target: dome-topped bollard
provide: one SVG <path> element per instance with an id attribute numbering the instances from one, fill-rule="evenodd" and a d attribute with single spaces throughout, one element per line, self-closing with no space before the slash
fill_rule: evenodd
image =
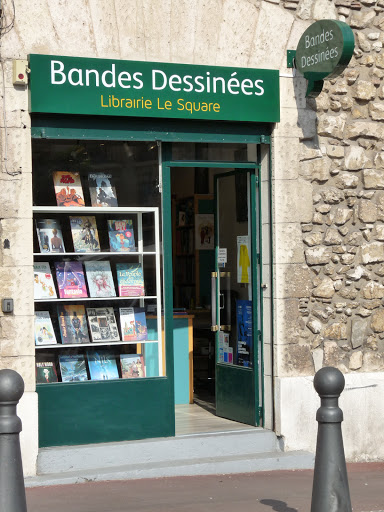
<path id="1" fill-rule="evenodd" d="M 324 367 L 315 374 L 314 381 L 314 386 L 321 399 L 321 407 L 317 410 L 318 431 L 315 464 L 313 484 L 311 512 L 352 512 L 341 427 L 343 419 L 343 413 L 338 404 L 338 399 L 345 386 L 345 380 L 343 375 L 338 369 L 331 367 Z"/>
<path id="2" fill-rule="evenodd" d="M 19 435 L 22 429 L 22 423 L 16 412 L 17 405 L 24 392 L 24 382 L 21 376 L 14 370 L 4 369 L 0 371 L 0 512 L 27 512 L 20 444 Z"/>

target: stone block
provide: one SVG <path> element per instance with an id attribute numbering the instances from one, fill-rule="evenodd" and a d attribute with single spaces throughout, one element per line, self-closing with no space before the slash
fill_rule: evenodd
<path id="1" fill-rule="evenodd" d="M 364 148 L 357 146 L 348 146 L 345 151 L 345 169 L 350 171 L 354 171 L 362 169 L 372 165 L 372 163 L 366 155 L 366 152 Z"/>
<path id="2" fill-rule="evenodd" d="M 351 344 L 354 349 L 362 346 L 365 340 L 368 328 L 368 320 L 364 318 L 353 318 L 351 324 Z"/>
<path id="3" fill-rule="evenodd" d="M 5 118 L 7 128 L 15 128 L 22 129 L 26 128 L 30 129 L 31 123 L 31 119 L 29 113 L 28 90 L 27 88 L 15 87 L 16 86 L 11 87 L 7 86 L 4 91 L 5 105 Z M 0 117 L 0 128 L 4 128 L 4 116 L 3 113 Z M 3 104 L 2 106 L 2 112 L 3 110 Z"/>
<path id="4" fill-rule="evenodd" d="M 308 265 L 322 265 L 327 264 L 330 262 L 332 255 L 332 248 L 321 246 L 309 248 L 305 250 L 305 255 L 306 261 Z"/>
<path id="5" fill-rule="evenodd" d="M 335 116 L 324 114 L 319 117 L 319 121 L 317 130 L 319 135 L 329 137 L 333 137 L 337 139 L 343 139 L 343 135 L 345 127 L 346 120 L 346 116 L 347 115 L 343 114 Z"/>
<path id="6" fill-rule="evenodd" d="M 378 310 L 373 313 L 371 318 L 371 322 L 370 326 L 373 331 L 377 333 L 381 333 L 384 332 L 384 310 Z"/>
<path id="7" fill-rule="evenodd" d="M 299 173 L 301 177 L 307 180 L 314 182 L 323 183 L 327 181 L 330 177 L 330 163 L 329 159 L 325 158 L 316 158 L 318 159 L 304 161 L 300 162 Z"/>
<path id="8" fill-rule="evenodd" d="M 27 174 L 31 172 L 31 163 L 32 159 L 31 150 L 31 134 L 29 129 L 9 128 L 7 131 L 7 170 L 8 174 L 6 173 L 5 164 L 2 162 L 0 176 L 3 176 L 7 178 L 15 173 L 16 178 L 20 174 Z M 1 140 L 1 144 L 4 158 L 5 142 L 5 131 L 3 127 L 0 131 Z"/>
<path id="9" fill-rule="evenodd" d="M 31 172 L 23 172 L 22 174 L 15 176 L 10 176 L 5 173 L 0 173 L 0 218 L 5 219 L 29 219 L 32 215 L 32 176 Z"/>
<path id="10" fill-rule="evenodd" d="M 218 34 L 220 33 L 220 29 L 222 18 L 223 2 L 220 0 L 212 0 L 207 3 L 202 2 L 194 3 L 196 11 L 195 31 L 194 40 L 194 45 L 192 54 L 194 63 L 197 63 L 210 65 L 214 62 L 216 62 L 217 44 Z M 187 52 L 192 50 L 186 48 Z"/>
<path id="11" fill-rule="evenodd" d="M 384 127 L 377 123 L 367 121 L 354 121 L 353 123 L 345 126 L 344 133 L 344 139 L 371 138 L 376 140 L 380 140 L 384 138 Z"/>
<path id="12" fill-rule="evenodd" d="M 217 46 L 216 65 L 232 65 L 236 62 L 236 66 L 243 67 L 247 67 L 248 63 L 254 43 L 255 32 L 259 14 L 259 10 L 249 2 L 239 2 L 236 0 L 225 0 L 223 3 L 220 30 L 218 36 Z M 190 52 L 190 45 L 184 45 L 184 53 Z M 187 24 L 185 27 L 181 27 L 184 32 L 190 32 L 190 28 Z M 179 24 L 183 17 L 179 15 L 174 20 Z M 189 0 L 184 1 L 189 5 L 192 5 Z M 173 13 L 174 7 L 171 8 Z"/>
<path id="13" fill-rule="evenodd" d="M 297 345 L 284 346 L 279 349 L 283 352 L 282 369 L 282 374 L 296 377 L 302 375 L 314 374 L 314 364 L 311 350 L 309 345 Z"/>
<path id="14" fill-rule="evenodd" d="M 32 219 L 4 219 L 0 220 L 1 245 L 3 247 L 1 255 L 2 267 L 13 267 L 29 265 L 33 265 L 33 239 L 32 234 L 33 230 Z"/>
<path id="15" fill-rule="evenodd" d="M 15 316 L 6 314 L 0 317 L 0 357 L 35 356 L 34 331 L 34 316 Z"/>
<path id="16" fill-rule="evenodd" d="M 361 245 L 361 257 L 363 265 L 364 264 L 384 262 L 384 245 L 380 242 L 374 242 L 370 243 Z"/>
<path id="17" fill-rule="evenodd" d="M 372 119 L 376 121 L 384 121 L 384 105 L 383 105 L 379 103 L 370 103 L 369 106 L 369 112 Z"/>
<path id="18" fill-rule="evenodd" d="M 323 367 L 324 351 L 324 350 L 320 348 L 316 348 L 316 349 L 312 351 L 312 355 L 314 367 L 314 371 L 316 372 L 322 368 Z"/>
<path id="19" fill-rule="evenodd" d="M 338 175 L 337 175 L 335 179 L 335 183 L 337 187 L 343 190 L 344 189 L 352 189 L 357 188 L 359 181 L 359 180 L 358 176 L 348 173 L 342 173 Z"/>
<path id="20" fill-rule="evenodd" d="M 354 11 L 351 17 L 350 24 L 351 28 L 361 29 L 366 28 L 369 26 L 374 19 L 376 15 L 376 13 L 372 10 L 368 10 L 370 11 L 355 12 Z"/>
<path id="21" fill-rule="evenodd" d="M 276 267 L 276 279 L 275 298 L 301 298 L 310 296 L 312 288 L 311 276 L 309 268 L 305 265 L 297 264 L 283 265 L 279 263 Z"/>
<path id="22" fill-rule="evenodd" d="M 328 0 L 316 0 L 313 5 L 313 10 L 312 15 L 314 20 L 333 19 L 338 19 L 337 11 L 334 4 Z"/>
<path id="23" fill-rule="evenodd" d="M 349 364 L 349 369 L 352 370 L 357 370 L 361 368 L 363 363 L 363 355 L 362 351 L 356 351 L 351 354 Z"/>
<path id="24" fill-rule="evenodd" d="M 326 276 L 320 280 L 320 281 L 318 285 L 314 288 L 312 292 L 313 296 L 319 298 L 324 299 L 328 299 L 333 297 L 335 293 L 335 286 L 334 281 L 330 278 Z"/>
<path id="25" fill-rule="evenodd" d="M 281 108 L 304 109 L 306 108 L 306 100 L 305 96 L 306 90 L 306 81 L 303 76 L 298 75 L 292 78 L 284 77 L 280 77 L 280 104 Z"/>
<path id="26" fill-rule="evenodd" d="M 35 391 L 35 360 L 34 356 L 22 356 L 18 357 L 0 357 L 0 369 L 11 369 L 18 372 L 24 380 L 25 386 L 25 392 L 31 392 Z"/>
<path id="27" fill-rule="evenodd" d="M 120 50 L 128 48 L 121 45 L 119 38 L 121 34 L 125 34 L 128 30 L 122 24 L 123 20 L 129 19 L 129 23 L 125 26 L 130 28 L 130 32 L 136 28 L 137 19 L 134 14 L 135 4 L 130 4 L 129 8 L 124 8 L 120 10 L 118 4 L 118 0 L 106 3 L 97 1 L 89 3 L 89 15 L 92 25 L 91 31 L 92 31 L 97 55 L 106 58 L 126 58 L 120 55 Z"/>
<path id="28" fill-rule="evenodd" d="M 14 299 L 14 316 L 29 316 L 34 314 L 34 303 L 33 280 L 33 265 L 29 266 L 19 267 L 0 267 L 0 281 L 2 284 L 2 296 L 12 298 Z"/>
<path id="29" fill-rule="evenodd" d="M 377 170 L 373 169 L 364 169 L 363 172 L 363 180 L 364 188 L 369 189 L 384 189 L 384 170 L 378 169 Z"/>
<path id="30" fill-rule="evenodd" d="M 279 222 L 299 222 L 303 223 L 307 222 L 311 222 L 313 213 L 312 194 L 312 186 L 310 183 L 303 180 L 276 180 L 275 185 L 275 196 L 274 200 L 275 210 L 275 215 Z"/>
<path id="31" fill-rule="evenodd" d="M 286 56 L 286 45 L 280 42 L 287 41 L 295 18 L 292 14 L 278 6 L 262 2 L 261 5 L 253 43 L 248 64 L 251 68 L 278 69 L 284 56 Z"/>
<path id="32" fill-rule="evenodd" d="M 287 137 L 273 137 L 274 142 L 273 147 L 274 165 L 273 167 L 274 179 L 294 180 L 298 178 L 299 174 L 299 163 L 297 157 L 300 146 L 299 140 Z"/>
<path id="33" fill-rule="evenodd" d="M 301 228 L 299 223 L 275 223 L 275 256 L 274 258 L 276 263 L 305 263 Z"/>
<path id="34" fill-rule="evenodd" d="M 359 203 L 358 208 L 358 216 L 361 221 L 367 223 L 375 223 L 378 217 L 378 210 L 376 204 L 375 204 L 371 201 L 362 199 Z"/>

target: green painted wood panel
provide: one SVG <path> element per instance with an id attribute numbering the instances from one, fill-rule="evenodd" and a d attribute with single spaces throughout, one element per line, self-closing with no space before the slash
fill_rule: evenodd
<path id="1" fill-rule="evenodd" d="M 36 386 L 39 400 L 39 443 L 41 447 L 86 444 L 171 436 L 175 435 L 174 424 L 174 409 L 173 392 L 168 378 L 158 378 L 154 379 L 145 379 L 113 380 L 106 382 L 61 383 Z"/>
<path id="2" fill-rule="evenodd" d="M 223 417 L 247 424 L 252 425 L 257 425 L 256 421 L 255 402 L 255 388 L 254 383 L 253 370 L 239 367 L 232 365 L 216 364 L 216 382 L 220 382 L 220 386 L 216 386 L 216 412 L 218 416 Z"/>
<path id="3" fill-rule="evenodd" d="M 174 370 L 175 404 L 188 404 L 189 402 L 190 373 L 189 360 L 189 353 L 188 318 L 174 318 L 173 322 L 174 326 Z"/>

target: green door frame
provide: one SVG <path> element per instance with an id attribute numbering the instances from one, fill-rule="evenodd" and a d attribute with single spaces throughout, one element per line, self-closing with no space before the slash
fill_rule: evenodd
<path id="1" fill-rule="evenodd" d="M 256 186 L 258 190 L 258 178 L 255 172 L 260 172 L 260 162 L 238 162 L 191 160 L 172 160 L 171 147 L 167 144 L 163 144 L 162 159 L 163 216 L 164 250 L 164 271 L 166 282 L 171 283 L 173 278 L 172 258 L 171 205 L 171 168 L 201 168 L 236 169 L 250 172 L 251 178 L 250 184 L 251 190 L 251 230 L 256 233 L 256 236 L 252 236 L 251 245 L 251 253 L 257 257 L 251 261 L 260 262 L 257 243 L 257 233 L 260 241 L 259 250 L 261 246 L 260 212 L 256 216 Z M 252 376 L 254 399 L 253 419 L 248 422 L 253 425 L 259 425 L 263 408 L 260 404 L 260 394 L 262 403 L 264 399 L 263 389 L 259 393 L 259 379 L 262 368 L 262 350 L 259 351 L 259 343 L 261 331 L 259 327 L 259 314 L 256 297 L 259 290 L 259 276 L 261 272 L 253 271 L 252 276 L 253 331 L 255 334 L 254 339 L 253 362 Z M 172 291 L 174 286 L 168 286 L 165 291 L 168 306 L 173 303 Z M 172 326 L 172 309 L 166 310 L 166 324 Z M 235 175 L 237 171 L 229 171 L 229 172 L 215 176 L 215 185 L 217 177 Z M 217 263 L 217 241 L 215 236 L 215 259 Z M 218 337 L 216 337 L 216 353 L 218 353 Z M 167 336 L 172 336 L 172 332 L 165 331 Z M 257 224 L 257 217 L 260 222 Z"/>
<path id="2" fill-rule="evenodd" d="M 261 331 L 261 323 L 260 313 L 261 309 L 260 291 L 261 261 L 260 257 L 261 251 L 261 220 L 260 209 L 257 213 L 257 207 L 256 194 L 260 194 L 259 187 L 259 176 L 255 174 L 260 174 L 260 162 L 231 163 L 236 170 L 225 173 L 215 175 L 214 179 L 215 219 L 215 270 L 219 276 L 220 269 L 218 265 L 219 234 L 216 225 L 218 208 L 217 199 L 217 188 L 218 180 L 241 173 L 250 172 L 250 227 L 252 235 L 251 240 L 251 252 L 252 270 L 251 274 L 252 294 L 252 319 L 253 345 L 253 364 L 252 369 L 245 368 L 241 368 L 234 366 L 230 371 L 234 374 L 236 370 L 243 372 L 252 372 L 252 391 L 254 394 L 251 400 L 251 411 L 245 411 L 244 416 L 240 410 L 242 421 L 254 425 L 259 425 L 262 417 L 264 396 L 262 383 L 263 379 L 259 376 L 263 374 L 263 363 L 262 343 L 260 343 Z M 216 368 L 217 382 L 220 378 L 220 374 L 226 371 L 225 369 L 230 367 L 224 363 L 220 363 L 216 360 Z M 217 289 L 216 300 L 216 325 L 220 325 L 220 316 L 218 291 Z M 237 419 L 236 416 L 242 404 L 237 403 L 236 410 L 229 413 L 234 415 L 229 419 Z M 218 354 L 219 336 L 219 331 L 216 334 L 216 354 Z M 261 392 L 260 394 L 259 383 L 261 384 Z M 220 397 L 215 400 L 221 400 Z"/>

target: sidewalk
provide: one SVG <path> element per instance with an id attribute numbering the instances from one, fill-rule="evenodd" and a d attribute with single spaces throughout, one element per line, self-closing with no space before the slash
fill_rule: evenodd
<path id="1" fill-rule="evenodd" d="M 105 482 L 92 482 L 81 484 L 30 488 L 26 490 L 28 508 L 28 512 L 193 512 L 310 512 L 313 472 L 307 470 L 248 473 L 233 475 L 218 475 Z M 384 512 L 384 463 L 357 463 L 348 465 L 349 483 L 353 512 Z"/>

